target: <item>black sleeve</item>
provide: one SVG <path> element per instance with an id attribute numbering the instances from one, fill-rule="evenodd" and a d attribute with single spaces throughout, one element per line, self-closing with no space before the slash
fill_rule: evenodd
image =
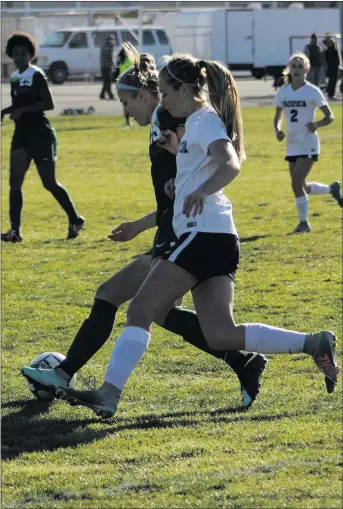
<path id="1" fill-rule="evenodd" d="M 14 105 L 10 106 L 1 110 L 1 117 L 6 116 L 4 115 L 11 114 L 14 110 L 14 106 L 12 106 Z"/>
<path id="2" fill-rule="evenodd" d="M 38 71 L 34 74 L 33 79 L 33 85 L 36 93 L 37 93 L 40 95 L 41 90 L 44 89 L 49 89 L 48 84 L 46 76 L 41 72 Z"/>
<path id="3" fill-rule="evenodd" d="M 168 129 L 173 131 L 176 132 L 176 128 L 180 125 L 184 125 L 187 119 L 183 118 L 175 118 L 162 106 L 161 105 L 157 111 L 157 117 L 159 124 L 161 130 L 166 130 Z"/>

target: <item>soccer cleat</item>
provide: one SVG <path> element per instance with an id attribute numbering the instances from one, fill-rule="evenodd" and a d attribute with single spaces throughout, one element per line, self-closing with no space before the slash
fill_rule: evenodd
<path id="1" fill-rule="evenodd" d="M 332 331 L 323 331 L 312 334 L 313 349 L 312 358 L 319 369 L 325 376 L 325 382 L 328 393 L 333 393 L 337 384 L 337 379 L 339 370 L 336 357 L 335 341 L 335 337 Z"/>
<path id="2" fill-rule="evenodd" d="M 307 221 L 301 221 L 298 225 L 293 232 L 294 233 L 305 233 L 310 232 L 310 226 Z"/>
<path id="3" fill-rule="evenodd" d="M 85 219 L 81 216 L 80 216 L 77 221 L 76 223 L 69 223 L 68 231 L 67 240 L 73 239 L 79 236 L 79 234 L 84 225 L 85 221 Z"/>
<path id="4" fill-rule="evenodd" d="M 248 410 L 256 399 L 259 393 L 261 385 L 261 377 L 264 370 L 268 361 L 265 356 L 257 353 L 248 353 L 247 356 L 247 361 L 242 371 L 238 375 L 239 379 L 241 383 L 242 405 L 244 409 Z"/>
<path id="5" fill-rule="evenodd" d="M 53 394 L 54 394 L 57 387 L 63 386 L 67 387 L 70 381 L 62 377 L 57 374 L 55 369 L 44 369 L 38 368 L 24 367 L 21 372 L 23 376 L 31 382 L 40 389 L 44 389 Z"/>
<path id="6" fill-rule="evenodd" d="M 337 181 L 335 182 L 333 182 L 330 186 L 330 193 L 340 206 L 343 207 L 343 197 L 340 191 L 341 187 L 339 182 Z"/>
<path id="7" fill-rule="evenodd" d="M 121 393 L 121 391 L 115 387 L 109 384 L 103 384 L 98 390 L 86 391 L 77 390 L 63 386 L 56 389 L 56 396 L 61 399 L 68 401 L 73 406 L 85 406 L 93 410 L 96 414 L 102 418 L 111 418 L 116 412 Z M 110 386 L 110 392 L 106 390 L 106 386 Z"/>
<path id="8" fill-rule="evenodd" d="M 20 242 L 23 240 L 22 238 L 16 230 L 12 229 L 9 230 L 9 231 L 5 233 L 1 233 L 1 241 L 15 243 Z"/>
<path id="9" fill-rule="evenodd" d="M 336 383 L 332 382 L 326 375 L 325 380 L 325 382 L 327 390 L 328 393 L 331 394 L 334 392 Z"/>

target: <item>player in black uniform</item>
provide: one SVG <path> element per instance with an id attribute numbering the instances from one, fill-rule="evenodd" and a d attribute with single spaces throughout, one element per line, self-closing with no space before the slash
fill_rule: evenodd
<path id="1" fill-rule="evenodd" d="M 119 243 L 130 240 L 143 231 L 158 225 L 152 250 L 137 259 L 98 288 L 90 315 L 80 328 L 64 360 L 58 368 L 48 370 L 24 368 L 22 372 L 24 376 L 54 391 L 56 387 L 66 386 L 73 375 L 97 352 L 110 336 L 119 305 L 134 297 L 150 269 L 149 265 L 154 266 L 177 239 L 172 227 L 173 207 L 173 200 L 165 194 L 165 184 L 176 176 L 176 157 L 159 146 L 161 131 L 169 129 L 180 133 L 185 119 L 175 119 L 159 104 L 160 96 L 157 86 L 158 74 L 155 67 L 153 57 L 146 55 L 139 56 L 131 47 L 136 65 L 123 74 L 118 83 L 117 89 L 120 100 L 140 126 L 151 124 L 150 143 L 149 151 L 151 162 L 151 172 L 158 210 L 137 221 L 124 223 L 113 230 L 109 238 Z M 204 337 L 196 314 L 192 311 L 171 305 L 156 322 L 162 327 L 183 337 L 186 341 L 207 353 L 224 360 L 236 373 L 240 381 L 244 407 L 248 408 L 256 398 L 260 387 L 260 378 L 267 361 L 262 355 L 245 352 L 221 352 L 210 349 Z"/>
<path id="2" fill-rule="evenodd" d="M 31 64 L 36 54 L 36 41 L 27 33 L 17 32 L 7 42 L 6 53 L 13 61 L 17 69 L 11 76 L 11 90 L 12 106 L 1 110 L 1 123 L 5 115 L 10 115 L 10 119 L 15 122 L 15 130 L 12 140 L 10 156 L 10 217 L 11 227 L 9 231 L 1 234 L 1 240 L 7 242 L 18 242 L 22 241 L 20 230 L 21 222 L 21 211 L 23 203 L 22 187 L 26 173 L 33 158 L 44 187 L 51 193 L 66 213 L 69 219 L 68 240 L 77 237 L 84 223 L 84 219 L 78 215 L 72 202 L 66 190 L 57 182 L 55 173 L 56 149 L 56 137 L 55 132 L 44 112 L 54 109 L 53 99 L 49 90 L 46 77 L 40 68 Z"/>

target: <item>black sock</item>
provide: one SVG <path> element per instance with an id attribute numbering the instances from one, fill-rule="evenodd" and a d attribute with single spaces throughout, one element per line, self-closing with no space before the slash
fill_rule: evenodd
<path id="1" fill-rule="evenodd" d="M 77 213 L 73 203 L 67 191 L 59 183 L 48 189 L 63 209 L 68 216 L 70 223 L 75 224 L 79 217 Z"/>
<path id="2" fill-rule="evenodd" d="M 168 314 L 165 319 L 163 327 L 167 330 L 181 336 L 187 342 L 201 350 L 217 358 L 223 359 L 231 367 L 236 374 L 245 366 L 247 353 L 240 351 L 217 351 L 210 348 L 202 332 L 198 318 L 194 311 L 184 309 L 179 307 L 174 307 Z"/>
<path id="3" fill-rule="evenodd" d="M 72 377 L 78 371 L 85 365 L 88 361 L 104 344 L 110 336 L 113 328 L 116 313 L 118 309 L 115 305 L 101 299 L 95 299 L 92 309 L 88 318 L 83 323 L 75 337 L 69 349 L 65 360 L 58 366 Z"/>
<path id="4" fill-rule="evenodd" d="M 23 195 L 21 190 L 12 190 L 11 188 L 9 198 L 10 204 L 10 208 L 9 208 L 11 227 L 18 235 L 20 234 L 21 216 L 21 212 L 23 204 Z"/>

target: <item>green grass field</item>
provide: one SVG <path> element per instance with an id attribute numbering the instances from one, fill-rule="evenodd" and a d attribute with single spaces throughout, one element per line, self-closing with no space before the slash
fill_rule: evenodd
<path id="1" fill-rule="evenodd" d="M 10 508 L 276 508 L 342 508 L 342 401 L 341 380 L 335 394 L 327 395 L 322 377 L 306 355 L 270 356 L 260 397 L 249 412 L 240 412 L 240 393 L 236 378 L 224 363 L 202 353 L 154 325 L 150 348 L 127 385 L 116 418 L 106 422 L 99 421 L 88 408 L 75 409 L 60 400 L 50 405 L 33 399 L 19 370 L 39 353 L 50 350 L 65 353 L 81 323 L 87 317 L 97 286 L 151 245 L 153 232 L 147 232 L 130 243 L 115 245 L 106 238 L 112 228 L 124 220 L 132 220 L 155 208 L 147 155 L 149 128 L 123 128 L 123 118 L 99 117 L 71 118 L 55 117 L 54 122 L 59 137 L 58 179 L 67 187 L 80 213 L 86 217 L 87 228 L 78 239 L 66 243 L 67 220 L 49 193 L 43 189 L 33 165 L 24 184 L 23 244 L 2 246 L 2 437 L 3 453 L 2 476 L 2 508 Z M 330 195 L 310 197 L 310 235 L 287 236 L 298 223 L 284 155 L 285 146 L 276 142 L 272 128 L 273 108 L 244 109 L 247 160 L 239 177 L 228 189 L 242 243 L 241 266 L 236 278 L 236 322 L 258 321 L 307 332 L 327 328 L 336 331 L 340 355 L 342 351 L 341 334 L 342 212 Z M 322 154 L 311 175 L 312 180 L 329 183 L 340 178 L 342 163 L 342 109 L 335 107 L 336 123 L 321 130 Z M 113 344 L 125 322 L 126 305 L 119 311 L 111 339 L 83 370 L 83 375 L 94 375 L 100 385 Z M 8 151 L 12 129 L 10 121 L 3 129 L 2 192 L 3 230 L 8 227 Z M 188 296 L 184 305 L 193 306 Z"/>

